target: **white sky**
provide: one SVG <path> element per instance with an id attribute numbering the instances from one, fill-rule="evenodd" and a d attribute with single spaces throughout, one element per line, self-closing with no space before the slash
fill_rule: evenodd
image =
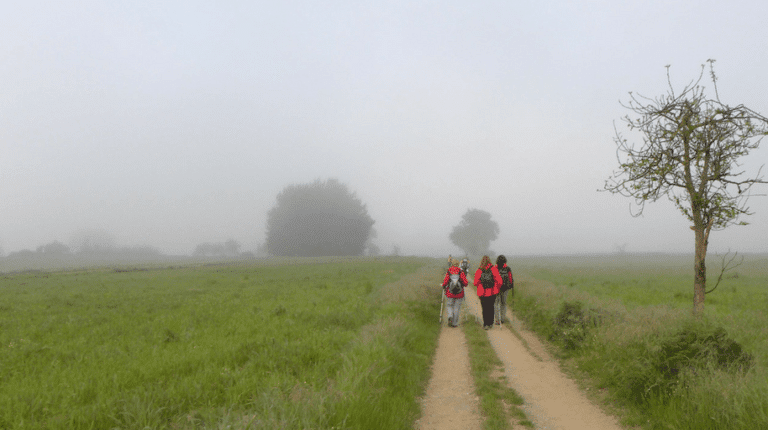
<path id="1" fill-rule="evenodd" d="M 58 240 L 67 243 L 79 229 L 108 230 L 120 245 L 153 245 L 168 253 L 191 253 L 197 243 L 235 239 L 251 250 L 263 240 L 267 213 L 285 185 L 334 177 L 348 185 L 369 208 L 383 252 L 399 246 L 403 253 L 439 255 L 458 252 L 447 237 L 469 207 L 487 210 L 502 230 L 491 249 L 504 254 L 611 252 L 621 245 L 628 251 L 693 252 L 693 235 L 688 223 L 667 199 L 647 206 L 642 219 L 630 216 L 629 199 L 597 191 L 617 166 L 612 123 L 628 112 L 618 104 L 632 91 L 651 97 L 666 93 L 666 64 L 678 88 L 697 77 L 702 63 L 714 57 L 721 100 L 768 114 L 768 26 L 768 2 L 760 0 L 708 1 L 369 1 L 67 1 L 25 0 L 0 6 L 0 244 L 6 253 Z M 709 251 L 768 252 L 768 197 L 752 197 L 750 225 L 712 233 Z M 746 160 L 745 167 L 753 172 L 768 160 L 768 140 Z M 768 195 L 768 184 L 754 190 Z"/>

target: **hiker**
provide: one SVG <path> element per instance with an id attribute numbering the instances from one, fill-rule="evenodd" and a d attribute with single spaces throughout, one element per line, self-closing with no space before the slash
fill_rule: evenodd
<path id="1" fill-rule="evenodd" d="M 486 330 L 491 329 L 494 323 L 494 303 L 497 295 L 503 282 L 496 267 L 491 262 L 490 258 L 486 254 L 482 259 L 474 277 L 474 284 L 477 288 L 477 294 L 481 303 L 483 319 L 483 328 Z"/>
<path id="2" fill-rule="evenodd" d="M 460 264 L 460 269 L 461 267 L 462 272 L 464 272 L 465 276 L 468 275 L 469 263 L 467 258 L 464 258 Z"/>
<path id="3" fill-rule="evenodd" d="M 464 288 L 468 285 L 468 281 L 465 275 L 458 266 L 458 261 L 452 261 L 450 266 L 446 273 L 442 286 L 446 297 L 446 301 L 448 324 L 451 327 L 458 327 L 460 319 L 460 309 L 464 299 Z"/>
<path id="4" fill-rule="evenodd" d="M 502 284 L 494 304 L 495 325 L 500 325 L 507 321 L 506 320 L 507 296 L 510 291 L 513 291 L 514 285 L 513 275 L 511 269 L 506 265 L 507 260 L 504 255 L 498 255 L 496 262 L 496 268 L 502 280 Z"/>

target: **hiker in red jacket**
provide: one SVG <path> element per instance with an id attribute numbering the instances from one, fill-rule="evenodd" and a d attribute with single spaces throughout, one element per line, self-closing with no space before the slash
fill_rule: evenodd
<path id="1" fill-rule="evenodd" d="M 514 282 L 511 269 L 507 265 L 507 258 L 503 255 L 498 255 L 496 262 L 496 267 L 501 277 L 503 282 L 494 304 L 495 325 L 502 325 L 506 320 L 507 298 L 508 293 L 513 290 Z"/>
<path id="2" fill-rule="evenodd" d="M 483 328 L 486 330 L 491 329 L 494 323 L 494 303 L 497 295 L 503 282 L 496 267 L 491 262 L 490 257 L 484 255 L 474 277 L 474 284 L 477 288 L 477 294 L 481 303 L 483 319 Z"/>
<path id="3" fill-rule="evenodd" d="M 449 327 L 458 327 L 460 319 L 460 309 L 464 299 L 464 288 L 469 284 L 463 271 L 458 266 L 458 261 L 453 259 L 442 284 L 446 298 L 446 302 L 448 323 Z M 452 283 L 452 277 L 457 277 L 458 286 Z"/>

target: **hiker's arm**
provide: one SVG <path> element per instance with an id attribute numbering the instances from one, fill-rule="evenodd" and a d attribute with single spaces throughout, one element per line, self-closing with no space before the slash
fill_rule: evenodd
<path id="1" fill-rule="evenodd" d="M 443 281 L 441 285 L 443 287 L 447 286 L 449 279 L 450 273 L 446 273 L 446 274 Z"/>
<path id="2" fill-rule="evenodd" d="M 493 266 L 492 269 L 492 274 L 494 279 L 495 287 L 495 288 L 499 288 L 503 285 L 503 281 L 500 274 L 499 274 L 497 266 Z"/>

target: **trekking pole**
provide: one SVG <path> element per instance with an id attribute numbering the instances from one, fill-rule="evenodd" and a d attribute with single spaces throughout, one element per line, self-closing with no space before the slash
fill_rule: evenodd
<path id="1" fill-rule="evenodd" d="M 445 302 L 445 295 L 442 291 L 441 293 L 441 303 L 440 314 L 439 323 L 442 324 L 443 308 L 443 306 Z"/>

